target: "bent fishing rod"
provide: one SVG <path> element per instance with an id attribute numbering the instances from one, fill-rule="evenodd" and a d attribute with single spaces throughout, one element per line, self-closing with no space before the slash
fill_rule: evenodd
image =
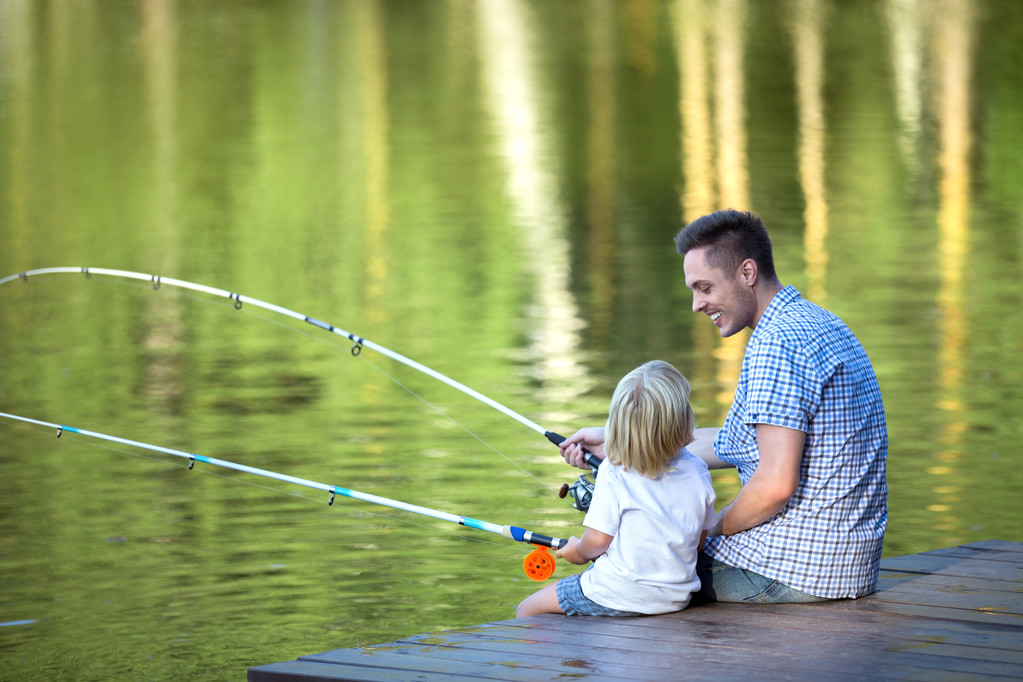
<path id="1" fill-rule="evenodd" d="M 517 526 L 503 525 L 437 510 L 338 486 L 331 485 L 176 449 L 78 428 L 7 413 L 0 411 L 0 417 L 19 422 L 54 429 L 58 438 L 64 433 L 71 433 L 86 437 L 187 459 L 189 471 L 198 462 L 323 491 L 328 494 L 328 505 L 332 506 L 337 495 L 413 513 L 500 535 L 506 538 L 544 548 L 558 549 L 567 544 L 567 539 L 546 536 Z M 523 564 L 527 574 L 536 581 L 546 579 L 553 571 L 554 560 L 544 550 L 539 554 L 531 553 Z"/>
<path id="2" fill-rule="evenodd" d="M 237 310 L 246 304 L 308 323 L 325 331 L 346 338 L 354 343 L 351 349 L 352 356 L 359 356 L 363 347 L 369 348 L 404 365 L 436 379 L 459 391 L 484 403 L 546 437 L 553 445 L 559 445 L 565 440 L 564 436 L 548 430 L 531 420 L 483 394 L 443 374 L 390 349 L 316 318 L 264 301 L 214 287 L 177 279 L 142 273 L 115 269 L 80 267 L 53 267 L 29 270 L 0 279 L 0 285 L 19 279 L 25 282 L 31 277 L 54 274 L 82 274 L 87 279 L 96 275 L 132 279 L 151 283 L 153 289 L 158 290 L 165 285 L 229 299 Z M 585 461 L 595 472 L 599 467 L 601 460 L 587 451 L 584 455 Z M 566 490 L 563 486 L 560 496 L 564 498 Z"/>

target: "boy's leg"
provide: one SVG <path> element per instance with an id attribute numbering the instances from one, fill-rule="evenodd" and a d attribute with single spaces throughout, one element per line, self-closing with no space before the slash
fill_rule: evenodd
<path id="1" fill-rule="evenodd" d="M 564 613 L 559 604 L 556 590 L 557 582 L 544 587 L 522 601 L 516 609 L 516 618 L 523 618 L 547 613 L 560 614 Z"/>

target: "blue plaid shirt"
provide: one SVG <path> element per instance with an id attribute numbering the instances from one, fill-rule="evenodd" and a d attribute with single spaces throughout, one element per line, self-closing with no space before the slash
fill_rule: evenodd
<path id="1" fill-rule="evenodd" d="M 733 404 L 714 442 L 716 456 L 736 466 L 743 486 L 748 482 L 759 462 L 755 425 L 770 424 L 806 432 L 798 488 L 783 509 L 766 523 L 733 535 L 709 538 L 704 552 L 722 562 L 758 573 L 809 594 L 827 598 L 853 598 L 874 592 L 887 520 L 886 466 L 888 439 L 882 398 L 873 368 L 861 344 L 839 317 L 804 299 L 789 285 L 776 295 L 756 325 L 747 347 Z"/>

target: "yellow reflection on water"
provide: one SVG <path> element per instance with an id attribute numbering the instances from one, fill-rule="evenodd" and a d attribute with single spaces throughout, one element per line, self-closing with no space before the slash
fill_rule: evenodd
<path id="1" fill-rule="evenodd" d="M 933 455 L 942 464 L 932 469 L 934 475 L 950 477 L 935 490 L 934 511 L 940 514 L 940 528 L 950 533 L 950 541 L 955 541 L 955 534 L 961 531 L 957 508 L 963 490 L 953 474 L 961 467 L 948 465 L 961 459 L 961 438 L 966 428 L 962 399 L 967 324 L 963 296 L 963 275 L 969 239 L 970 201 L 970 180 L 969 157 L 971 145 L 970 120 L 974 9 L 970 0 L 942 0 L 936 19 L 933 49 L 937 67 L 936 108 L 938 115 L 940 149 L 938 163 L 941 178 L 938 186 L 940 201 L 938 216 L 938 251 L 940 282 L 937 301 L 941 314 L 938 327 L 940 346 L 938 358 L 939 395 L 934 407 L 944 414 L 939 442 L 942 448 Z"/>
<path id="2" fill-rule="evenodd" d="M 679 88 L 679 110 L 681 125 L 681 164 L 684 182 L 681 198 L 684 219 L 696 217 L 715 209 L 717 202 L 710 170 L 713 166 L 713 152 L 710 107 L 710 89 L 706 47 L 707 37 L 708 8 L 705 0 L 677 0 L 672 6 L 672 17 L 680 81 Z"/>
<path id="3" fill-rule="evenodd" d="M 152 244 L 153 262 L 161 273 L 183 272 L 181 252 L 184 243 L 178 218 L 179 190 L 178 157 L 180 125 L 178 119 L 178 45 L 176 4 L 148 0 L 140 6 L 142 39 L 140 48 L 144 79 L 145 107 L 151 132 L 153 177 L 148 228 L 154 236 Z M 174 412 L 185 396 L 184 364 L 185 324 L 182 319 L 182 298 L 153 295 L 144 299 L 149 313 L 144 316 L 142 343 L 147 350 L 143 390 L 156 410 Z"/>
<path id="4" fill-rule="evenodd" d="M 0 61 L 3 65 L 9 93 L 6 116 L 10 121 L 10 143 L 7 149 L 0 149 L 0 153 L 8 157 L 4 164 L 10 169 L 9 186 L 1 190 L 8 194 L 6 200 L 10 205 L 9 214 L 11 223 L 5 248 L 9 250 L 11 262 L 27 262 L 31 249 L 30 208 L 31 181 L 27 173 L 34 119 L 29 109 L 29 103 L 35 99 L 32 95 L 35 48 L 32 43 L 34 33 L 29 29 L 30 15 L 34 6 L 24 0 L 0 3 Z"/>
<path id="5" fill-rule="evenodd" d="M 798 162 L 800 182 L 805 196 L 804 223 L 804 257 L 806 265 L 806 297 L 822 305 L 827 295 L 826 278 L 828 259 L 827 243 L 828 227 L 828 209 L 825 176 L 825 136 L 826 128 L 823 95 L 824 71 L 824 19 L 825 7 L 820 0 L 795 0 L 792 24 L 799 134 Z"/>
<path id="6" fill-rule="evenodd" d="M 154 245 L 155 257 L 159 262 L 161 272 L 173 273 L 180 272 L 180 250 L 182 242 L 176 209 L 179 195 L 178 154 L 180 125 L 178 119 L 178 45 L 176 4 L 148 0 L 140 6 L 142 39 L 141 51 L 146 99 L 146 109 L 152 136 L 152 161 L 154 176 L 149 228 L 157 235 Z"/>
<path id="7" fill-rule="evenodd" d="M 611 272 L 616 260 L 615 213 L 617 155 L 615 149 L 616 98 L 615 57 L 617 52 L 613 0 L 599 0 L 589 5 L 590 19 L 588 27 L 589 42 L 587 83 L 589 96 L 589 123 L 587 134 L 586 207 L 590 237 L 587 241 L 587 262 L 591 264 L 588 279 L 590 289 L 594 294 L 591 324 L 605 330 L 613 323 L 614 299 L 615 292 Z"/>
<path id="8" fill-rule="evenodd" d="M 387 106 L 387 90 L 388 82 L 380 4 L 376 2 L 359 2 L 351 6 L 358 29 L 353 34 L 359 36 L 360 58 L 359 63 L 363 64 L 360 98 L 362 105 L 361 115 L 365 132 L 365 158 L 367 182 L 366 209 L 366 237 L 365 294 L 371 322 L 383 322 L 382 313 L 386 306 L 373 304 L 386 295 L 384 289 L 389 272 L 388 265 L 390 258 L 387 248 L 391 236 L 390 223 L 389 114 Z"/>
<path id="9" fill-rule="evenodd" d="M 920 167 L 917 152 L 919 146 L 923 113 L 922 85 L 924 81 L 924 70 L 925 36 L 933 2 L 929 0 L 887 0 L 884 7 L 889 39 L 890 58 L 893 72 L 895 109 L 899 125 L 898 145 L 906 166 L 915 173 Z"/>
<path id="10" fill-rule="evenodd" d="M 680 161 L 684 178 L 680 199 L 684 220 L 690 220 L 722 208 L 750 209 L 746 128 L 744 53 L 743 36 L 747 13 L 745 0 L 677 0 L 672 6 L 672 18 L 679 72 L 681 139 Z M 733 396 L 748 335 L 744 332 L 721 340 L 709 324 L 695 324 L 693 330 L 692 343 L 699 357 L 714 357 L 715 363 L 692 369 L 698 382 L 711 382 L 718 387 L 716 420 L 722 421 Z"/>
<path id="11" fill-rule="evenodd" d="M 576 303 L 569 290 L 570 259 L 564 207 L 556 196 L 561 162 L 544 132 L 555 127 L 545 116 L 541 87 L 531 50 L 533 24 L 523 16 L 530 8 L 518 0 L 490 0 L 478 6 L 479 43 L 487 111 L 492 119 L 497 156 L 503 161 L 507 175 L 505 189 L 513 214 L 524 240 L 526 269 L 530 271 L 536 305 L 531 309 L 532 321 L 527 351 L 538 375 L 540 399 L 551 404 L 567 401 L 586 389 L 591 381 L 582 362 L 579 334 L 583 326 Z"/>
<path id="12" fill-rule="evenodd" d="M 744 66 L 747 10 L 746 0 L 717 0 L 716 7 L 712 44 L 714 63 L 713 73 L 715 125 L 715 136 L 718 142 L 716 166 L 717 171 L 718 203 L 723 207 L 750 207 L 746 124 L 747 116 L 745 103 L 746 95 Z"/>

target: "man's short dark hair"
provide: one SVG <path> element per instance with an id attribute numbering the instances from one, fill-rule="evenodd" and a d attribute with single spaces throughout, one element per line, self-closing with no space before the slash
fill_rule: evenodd
<path id="1" fill-rule="evenodd" d="M 724 270 L 728 274 L 734 273 L 745 259 L 753 259 L 757 264 L 759 274 L 769 281 L 777 281 L 771 242 L 762 220 L 751 212 L 725 209 L 698 218 L 681 229 L 674 239 L 677 251 L 681 255 L 698 248 L 709 247 L 705 255 L 708 265 Z"/>

